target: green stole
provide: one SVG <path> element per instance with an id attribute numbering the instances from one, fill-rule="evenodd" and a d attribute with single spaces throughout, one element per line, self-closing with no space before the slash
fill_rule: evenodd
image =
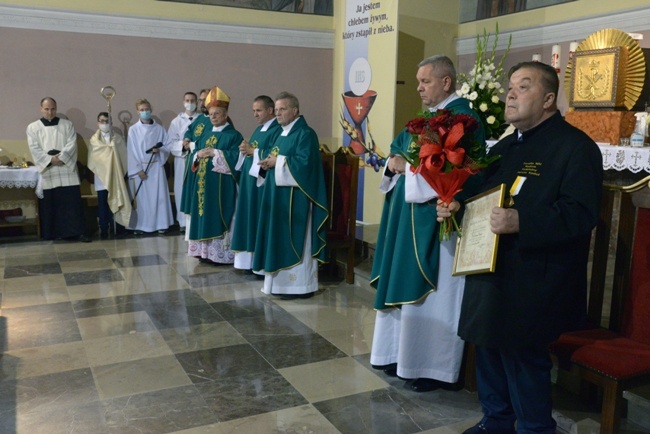
<path id="1" fill-rule="evenodd" d="M 242 164 L 240 171 L 241 175 L 239 184 L 238 201 L 235 217 L 236 224 L 233 229 L 231 249 L 234 251 L 239 251 L 254 252 L 255 244 L 259 215 L 259 205 L 261 198 L 261 192 L 264 187 L 256 187 L 257 178 L 249 175 L 254 160 L 254 156 L 246 156 Z M 249 142 L 255 149 L 258 149 L 260 154 L 267 150 L 271 149 L 277 137 L 283 130 L 274 118 L 266 131 L 261 131 L 263 126 L 261 125 L 254 131 Z"/>
<path id="2" fill-rule="evenodd" d="M 310 205 L 312 210 L 311 221 L 311 256 L 321 262 L 327 262 L 326 223 L 328 215 L 326 193 L 318 137 L 301 116 L 295 123 L 287 136 L 278 136 L 270 153 L 284 156 L 291 174 L 299 187 L 277 186 L 275 180 L 275 168 L 271 168 L 266 174 L 260 207 L 262 213 L 259 220 L 253 259 L 253 270 L 263 270 L 269 273 L 291 268 L 301 263 L 305 253 L 304 248 Z M 264 153 L 260 152 L 261 159 Z"/>
<path id="3" fill-rule="evenodd" d="M 180 211 L 186 214 L 191 214 L 191 204 L 194 196 L 196 183 L 196 173 L 190 170 L 203 133 L 211 132 L 212 125 L 208 116 L 201 113 L 189 126 L 183 138 L 195 142 L 195 150 L 188 153 L 185 160 L 185 165 L 183 185 L 181 198 Z"/>
<path id="4" fill-rule="evenodd" d="M 213 132 L 211 124 L 210 129 L 202 134 L 196 150 L 207 148 L 222 150 L 231 174 L 213 172 L 213 158 L 204 158 L 199 160 L 197 169 L 194 173 L 195 181 L 194 193 L 191 204 L 189 239 L 193 241 L 203 241 L 222 237 L 230 230 L 236 202 L 238 173 L 234 170 L 239 152 L 238 148 L 243 138 L 231 125 L 227 125 L 221 132 Z"/>
<path id="5" fill-rule="evenodd" d="M 438 275 L 440 248 L 436 206 L 437 200 L 433 199 L 427 203 L 405 203 L 405 177 L 401 175 L 393 189 L 386 194 L 377 241 L 371 276 L 371 285 L 377 290 L 375 299 L 374 308 L 380 310 L 421 302 L 428 293 L 436 290 Z M 468 114 L 476 118 L 480 126 L 474 134 L 474 139 L 484 143 L 485 137 L 481 122 L 475 112 L 471 110 L 466 99 L 462 98 L 453 101 L 445 107 L 455 114 Z M 390 152 L 399 155 L 407 150 L 412 141 L 411 135 L 405 128 L 391 144 Z M 469 180 L 463 191 L 456 196 L 457 200 L 473 195 Z"/>

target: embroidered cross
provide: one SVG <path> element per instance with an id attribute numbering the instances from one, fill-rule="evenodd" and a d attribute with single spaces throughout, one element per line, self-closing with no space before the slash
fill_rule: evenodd
<path id="1" fill-rule="evenodd" d="M 357 111 L 357 113 L 359 116 L 361 112 L 363 108 L 363 107 L 359 102 L 356 107 L 355 107 Z"/>

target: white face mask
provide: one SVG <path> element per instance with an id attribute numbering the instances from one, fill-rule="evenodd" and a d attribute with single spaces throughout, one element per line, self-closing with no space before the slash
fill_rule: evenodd
<path id="1" fill-rule="evenodd" d="M 184 106 L 185 110 L 189 111 L 193 111 L 192 112 L 196 110 L 196 104 L 194 103 L 185 103 Z"/>
<path id="2" fill-rule="evenodd" d="M 111 125 L 109 124 L 99 124 L 99 128 L 102 132 L 106 133 L 110 132 L 111 128 Z"/>

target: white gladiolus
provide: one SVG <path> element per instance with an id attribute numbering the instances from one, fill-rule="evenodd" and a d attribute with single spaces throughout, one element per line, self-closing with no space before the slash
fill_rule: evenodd
<path id="1" fill-rule="evenodd" d="M 468 83 L 464 83 L 461 88 L 461 91 L 464 96 L 470 92 L 470 87 Z"/>
<path id="2" fill-rule="evenodd" d="M 497 95 L 493 95 L 491 99 L 491 101 L 495 104 L 497 104 L 499 101 L 499 99 Z"/>
<path id="3" fill-rule="evenodd" d="M 477 92 L 475 91 L 470 93 L 468 99 L 471 101 L 475 101 L 478 96 Z"/>
<path id="4" fill-rule="evenodd" d="M 498 82 L 494 82 L 494 86 L 496 89 L 500 89 L 501 88 L 501 84 Z"/>
<path id="5" fill-rule="evenodd" d="M 487 103 L 481 103 L 479 107 L 479 109 L 481 112 L 485 112 L 488 110 L 488 106 Z"/>
<path id="6" fill-rule="evenodd" d="M 488 82 L 488 89 L 495 89 L 495 84 L 494 82 L 490 82 L 489 84 Z"/>
<path id="7" fill-rule="evenodd" d="M 488 124 L 493 125 L 496 120 L 496 118 L 495 117 L 491 115 L 492 116 L 487 117 L 486 121 L 487 121 Z"/>
<path id="8" fill-rule="evenodd" d="M 504 92 L 504 89 L 502 88 L 501 88 L 497 91 L 501 94 L 505 93 Z"/>
<path id="9" fill-rule="evenodd" d="M 469 102 L 469 107 L 473 109 L 473 103 L 471 102 Z"/>

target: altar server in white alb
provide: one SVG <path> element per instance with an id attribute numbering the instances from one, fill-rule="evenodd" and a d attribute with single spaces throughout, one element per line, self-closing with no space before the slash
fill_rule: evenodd
<path id="1" fill-rule="evenodd" d="M 41 100 L 40 109 L 42 115 L 41 119 L 30 124 L 27 128 L 27 135 L 28 145 L 34 162 L 42 177 L 44 198 L 39 200 L 42 239 L 48 240 L 63 239 L 74 241 L 91 242 L 84 234 L 85 227 L 80 188 L 80 182 L 77 169 L 77 153 L 76 134 L 73 126 L 70 121 L 57 117 L 57 103 L 52 97 L 46 97 Z"/>
<path id="2" fill-rule="evenodd" d="M 139 121 L 129 129 L 127 144 L 129 185 L 132 196 L 135 200 L 129 228 L 138 232 L 156 232 L 163 233 L 173 224 L 173 218 L 167 181 L 164 166 L 169 156 L 169 150 L 164 144 L 168 142 L 165 129 L 152 119 L 151 105 L 147 99 L 138 99 L 135 106 L 139 116 Z"/>
<path id="3" fill-rule="evenodd" d="M 186 228 L 186 214 L 180 211 L 184 176 L 185 174 L 187 151 L 183 146 L 184 136 L 188 127 L 198 115 L 196 111 L 197 105 L 197 95 L 193 92 L 186 92 L 183 99 L 184 111 L 179 113 L 177 117 L 173 119 L 167 133 L 168 139 L 167 146 L 174 158 L 174 193 L 176 208 L 176 220 L 178 221 L 181 232 L 184 232 Z"/>

